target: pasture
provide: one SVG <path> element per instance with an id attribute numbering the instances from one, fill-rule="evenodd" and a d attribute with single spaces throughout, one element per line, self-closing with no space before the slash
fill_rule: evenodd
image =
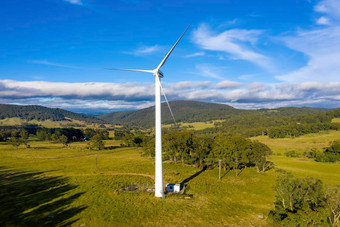
<path id="1" fill-rule="evenodd" d="M 328 131 L 322 131 L 318 133 L 308 134 L 293 138 L 277 138 L 273 139 L 266 136 L 261 136 L 251 138 L 255 139 L 265 144 L 270 147 L 274 154 L 280 154 L 284 155 L 285 152 L 291 151 L 295 151 L 301 154 L 306 151 L 314 148 L 319 151 L 322 151 L 324 147 L 327 147 L 331 141 L 338 140 L 340 139 L 340 131 L 335 131 L 332 130 Z"/>
<path id="2" fill-rule="evenodd" d="M 178 124 L 182 127 L 188 127 L 188 130 L 202 130 L 208 128 L 215 127 L 214 123 L 215 124 L 217 122 L 223 122 L 223 120 L 211 120 L 213 121 L 201 122 L 189 122 L 191 123 L 185 122 L 179 122 Z M 167 128 L 173 126 L 173 124 L 167 124 L 162 126 L 163 127 Z"/>
<path id="3" fill-rule="evenodd" d="M 85 149 L 86 142 L 70 143 L 71 148 L 62 148 L 62 145 L 49 142 L 30 141 L 31 148 L 21 148 L 17 149 L 6 143 L 0 143 L 0 167 L 1 185 L 0 218 L 5 226 L 16 226 L 23 223 L 27 226 L 49 226 L 53 225 L 92 226 L 203 226 L 272 226 L 266 218 L 268 213 L 274 206 L 274 196 L 275 170 L 271 170 L 265 173 L 256 173 L 255 168 L 245 168 L 237 178 L 233 171 L 228 172 L 222 171 L 222 180 L 218 181 L 218 168 L 203 171 L 195 167 L 179 164 L 164 162 L 164 183 L 183 183 L 187 185 L 185 195 L 167 195 L 165 199 L 155 198 L 153 193 L 145 192 L 135 192 L 121 191 L 122 188 L 132 184 L 153 184 L 154 170 L 153 159 L 140 156 L 140 148 L 119 147 L 120 141 L 108 140 L 106 144 L 106 149 L 102 151 L 92 151 Z M 304 160 L 288 158 L 281 156 L 273 156 L 272 161 L 276 164 L 276 168 L 280 168 L 292 171 L 294 175 L 301 176 L 307 175 L 317 177 L 326 183 L 339 184 L 339 164 L 318 163 L 311 160 Z M 280 146 L 274 143 L 268 145 L 275 148 Z M 256 138 L 266 140 L 271 141 L 265 138 Z"/>

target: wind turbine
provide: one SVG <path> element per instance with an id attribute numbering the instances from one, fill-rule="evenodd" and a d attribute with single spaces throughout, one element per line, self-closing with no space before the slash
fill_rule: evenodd
<path id="1" fill-rule="evenodd" d="M 189 25 L 180 37 L 167 54 L 161 62 L 155 69 L 151 70 L 127 69 L 118 69 L 106 68 L 109 70 L 114 70 L 131 71 L 151 73 L 154 75 L 155 79 L 155 197 L 164 197 L 163 180 L 162 156 L 162 143 L 161 120 L 161 89 L 162 87 L 160 79 L 164 77 L 163 71 L 162 73 L 160 69 L 163 66 L 174 49 L 189 28 L 191 26 Z M 164 96 L 165 94 L 162 88 Z M 170 110 L 172 115 L 171 108 Z"/>

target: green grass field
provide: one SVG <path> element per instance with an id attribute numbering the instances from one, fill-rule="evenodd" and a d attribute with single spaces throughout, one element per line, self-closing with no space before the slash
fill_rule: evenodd
<path id="1" fill-rule="evenodd" d="M 280 153 L 283 155 L 285 152 L 294 150 L 295 151 L 302 154 L 303 152 L 312 148 L 315 148 L 320 151 L 325 147 L 327 147 L 331 141 L 338 140 L 340 139 L 340 131 L 321 131 L 323 132 L 312 134 L 307 134 L 299 137 L 293 138 L 286 138 L 272 139 L 266 136 L 260 136 L 251 138 L 264 143 L 270 147 L 275 154 Z"/>
<path id="2" fill-rule="evenodd" d="M 204 122 L 198 122 L 184 123 L 180 122 L 181 127 L 190 127 L 187 129 L 198 130 L 202 130 L 208 128 L 214 127 L 214 123 L 219 122 L 223 122 L 223 120 L 212 120 L 214 121 Z M 163 127 L 168 128 L 166 127 L 170 127 L 174 124 L 169 124 L 167 125 L 163 125 Z"/>
<path id="3" fill-rule="evenodd" d="M 340 118 L 333 118 L 332 121 L 332 123 L 340 123 Z"/>
<path id="4" fill-rule="evenodd" d="M 141 157 L 139 148 L 129 148 L 119 147 L 120 141 L 106 141 L 107 150 L 101 151 L 92 151 L 85 149 L 87 143 L 72 143 L 70 149 L 48 142 L 30 141 L 31 148 L 21 148 L 17 149 L 6 143 L 0 143 L 0 220 L 7 226 L 50 226 L 54 225 L 91 226 L 221 226 L 272 226 L 266 219 L 267 214 L 273 207 L 274 196 L 275 170 L 260 174 L 253 168 L 247 168 L 236 178 L 233 171 L 222 173 L 223 177 L 221 181 L 218 180 L 218 169 L 202 171 L 194 167 L 164 162 L 164 183 L 176 183 L 187 182 L 187 195 L 168 195 L 165 199 L 155 198 L 153 193 L 119 191 L 122 187 L 132 184 L 153 184 L 154 164 L 151 158 Z M 273 156 L 272 160 L 278 168 L 289 170 L 295 175 L 300 177 L 309 176 L 317 177 L 329 184 L 340 184 L 340 164 L 319 163 L 309 160 L 294 159 L 281 156 Z M 339 135 L 338 132 L 330 132 L 327 137 L 314 136 L 317 144 L 321 143 L 328 144 L 328 140 Z M 271 140 L 263 137 L 257 139 L 268 143 L 273 149 L 280 148 L 278 140 Z M 303 141 L 303 137 L 294 139 L 284 140 L 284 144 L 298 144 Z M 312 141 L 312 136 L 305 136 Z M 264 218 L 257 216 L 264 214 Z"/>

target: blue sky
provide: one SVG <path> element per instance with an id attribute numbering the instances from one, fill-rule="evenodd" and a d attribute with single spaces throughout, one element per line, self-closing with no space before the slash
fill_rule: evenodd
<path id="1" fill-rule="evenodd" d="M 266 0 L 255 1 L 249 0 L 212 0 L 208 1 L 190 0 L 185 1 L 103 0 L 1 0 L 0 8 L 0 103 L 33 104 L 70 109 L 88 109 L 92 108 L 116 110 L 129 109 L 137 109 L 153 105 L 154 93 L 153 87 L 154 77 L 150 74 L 129 72 L 109 71 L 103 68 L 128 68 L 151 69 L 156 67 L 188 25 L 192 25 L 161 70 L 166 74 L 162 81 L 169 100 L 192 100 L 223 103 L 239 108 L 272 108 L 286 106 L 340 107 L 340 0 L 282 0 L 278 1 Z"/>

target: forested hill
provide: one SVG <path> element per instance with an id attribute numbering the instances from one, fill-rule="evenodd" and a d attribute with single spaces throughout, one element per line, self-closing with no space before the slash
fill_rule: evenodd
<path id="1" fill-rule="evenodd" d="M 222 104 L 209 103 L 193 101 L 171 101 L 170 105 L 177 122 L 204 122 L 214 120 L 225 120 L 237 116 L 252 114 L 257 115 L 264 115 L 293 116 L 303 114 L 319 113 L 328 109 L 306 108 L 302 108 L 292 107 L 273 109 L 248 110 L 236 109 L 230 106 Z M 154 107 L 155 106 L 135 111 L 126 111 L 116 112 L 100 115 L 97 117 L 111 123 L 133 126 L 139 126 L 150 127 L 154 126 Z M 166 103 L 162 103 L 162 123 L 173 123 L 173 121 L 170 112 Z"/>
<path id="2" fill-rule="evenodd" d="M 233 115 L 237 114 L 243 111 L 232 108 L 231 106 L 220 104 L 208 103 L 193 101 L 173 101 L 169 103 L 175 117 L 176 121 L 181 122 L 193 122 L 215 120 L 219 119 L 223 119 L 227 115 Z M 140 126 L 151 127 L 154 125 L 154 116 L 155 110 L 154 106 L 136 111 L 128 111 L 116 112 L 100 115 L 97 117 L 111 123 L 133 126 L 136 125 Z M 174 123 L 172 118 L 168 107 L 166 103 L 162 103 L 162 123 Z"/>
<path id="3" fill-rule="evenodd" d="M 35 105 L 18 105 L 0 104 L 0 119 L 11 118 L 17 117 L 23 119 L 28 120 L 32 120 L 45 121 L 43 120 L 62 121 L 67 119 L 65 118 L 70 118 L 70 119 L 82 121 L 88 123 L 103 123 L 103 120 L 91 116 L 80 114 L 75 113 L 57 108 L 49 108 L 41 106 Z"/>

